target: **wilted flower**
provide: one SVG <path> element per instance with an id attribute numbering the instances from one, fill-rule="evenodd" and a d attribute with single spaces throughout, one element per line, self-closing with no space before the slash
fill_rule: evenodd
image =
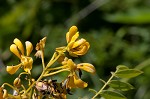
<path id="1" fill-rule="evenodd" d="M 84 39 L 82 38 L 78 40 L 77 40 L 79 36 L 78 28 L 76 26 L 72 26 L 69 30 L 69 32 L 67 32 L 66 36 L 67 44 L 68 42 L 67 50 L 71 56 L 76 57 L 80 55 L 82 55 L 86 54 L 90 46 L 89 42 L 88 42 Z"/>
<path id="2" fill-rule="evenodd" d="M 23 66 L 23 68 L 26 72 L 30 73 L 31 68 L 32 70 L 33 59 L 30 57 L 29 56 L 33 49 L 33 46 L 31 42 L 27 41 L 25 42 L 26 50 L 26 56 L 24 53 L 24 48 L 22 43 L 19 39 L 15 38 L 13 42 L 15 43 L 10 46 L 10 51 L 13 53 L 20 59 L 21 63 L 17 65 L 13 66 L 7 66 L 6 70 L 7 70 L 8 73 L 13 74 L 22 66 Z"/>
<path id="3" fill-rule="evenodd" d="M 46 37 L 44 37 L 44 38 L 40 40 L 40 42 L 36 44 L 36 48 L 37 52 L 36 52 L 35 56 L 41 58 L 42 55 L 44 51 L 46 39 Z"/>

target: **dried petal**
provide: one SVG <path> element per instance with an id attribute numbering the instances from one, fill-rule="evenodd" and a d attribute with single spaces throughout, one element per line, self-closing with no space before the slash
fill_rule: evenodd
<path id="1" fill-rule="evenodd" d="M 43 53 L 41 52 L 43 51 L 39 50 L 35 53 L 36 58 L 41 58 Z"/>
<path id="2" fill-rule="evenodd" d="M 25 42 L 26 48 L 26 55 L 29 56 L 33 49 L 33 46 L 31 42 L 27 41 Z"/>

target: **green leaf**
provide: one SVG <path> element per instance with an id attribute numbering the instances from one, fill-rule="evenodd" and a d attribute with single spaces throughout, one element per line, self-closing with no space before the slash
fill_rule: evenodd
<path id="1" fill-rule="evenodd" d="M 123 82 L 116 80 L 112 80 L 111 82 L 110 80 L 109 86 L 115 89 L 118 89 L 122 91 L 127 91 L 135 88 L 130 84 L 125 82 Z"/>
<path id="2" fill-rule="evenodd" d="M 134 69 L 124 69 L 126 70 L 121 70 L 117 72 L 116 72 L 115 76 L 117 77 L 124 78 L 132 78 L 137 76 L 143 73 L 142 71 Z"/>
<path id="3" fill-rule="evenodd" d="M 102 97 L 104 97 L 106 99 L 127 99 L 125 96 L 117 92 L 104 90 L 105 91 L 103 91 L 100 93 Z"/>
<path id="4" fill-rule="evenodd" d="M 116 67 L 117 71 L 122 70 L 129 69 L 127 66 L 123 65 L 119 65 Z"/>
<path id="5" fill-rule="evenodd" d="M 106 82 L 102 79 L 98 79 L 105 84 Z"/>

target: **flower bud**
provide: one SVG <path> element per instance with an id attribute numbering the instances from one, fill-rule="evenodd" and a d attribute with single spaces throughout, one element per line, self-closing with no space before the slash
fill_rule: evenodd
<path id="1" fill-rule="evenodd" d="M 15 87 L 20 87 L 21 85 L 21 80 L 18 76 L 14 81 L 13 83 Z"/>
<path id="2" fill-rule="evenodd" d="M 3 89 L 3 97 L 4 99 L 8 97 L 8 93 L 6 89 Z"/>
<path id="3" fill-rule="evenodd" d="M 76 26 L 72 26 L 69 30 L 69 32 L 67 32 L 66 37 L 67 42 L 68 44 L 71 40 L 73 38 L 77 39 L 79 35 L 78 31 L 77 33 L 78 29 Z"/>

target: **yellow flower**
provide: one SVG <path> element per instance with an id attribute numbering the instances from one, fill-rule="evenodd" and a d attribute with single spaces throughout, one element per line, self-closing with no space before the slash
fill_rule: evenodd
<path id="1" fill-rule="evenodd" d="M 46 37 L 44 37 L 44 38 L 40 40 L 40 42 L 36 44 L 36 48 L 37 52 L 36 52 L 35 56 L 41 58 L 42 55 L 44 51 L 46 39 Z"/>
<path id="2" fill-rule="evenodd" d="M 76 64 L 72 61 L 72 59 L 65 58 L 64 62 L 61 63 L 65 66 L 64 68 L 69 70 L 70 72 L 69 77 L 68 75 L 67 86 L 69 88 L 83 88 L 87 87 L 88 84 L 80 79 L 76 73 L 76 70 L 77 72 L 80 68 L 81 69 L 91 73 L 95 73 L 95 69 L 93 65 L 88 63 L 84 63 Z"/>
<path id="3" fill-rule="evenodd" d="M 88 42 L 84 39 L 82 38 L 78 40 L 77 39 L 79 36 L 78 28 L 76 26 L 72 26 L 69 30 L 69 32 L 67 32 L 66 36 L 67 44 L 68 42 L 67 50 L 71 56 L 76 57 L 78 57 L 78 55 L 82 55 L 86 54 L 90 46 L 89 42 Z"/>
<path id="4" fill-rule="evenodd" d="M 23 67 L 23 68 L 26 72 L 30 73 L 31 68 L 32 70 L 33 59 L 30 57 L 29 56 L 33 49 L 33 46 L 31 42 L 27 41 L 25 42 L 26 50 L 26 54 L 25 56 L 23 44 L 22 43 L 19 39 L 15 38 L 13 42 L 15 43 L 10 46 L 10 51 L 13 53 L 20 59 L 21 63 L 17 65 L 13 66 L 7 66 L 6 71 L 11 74 L 14 74 L 22 65 Z"/>

